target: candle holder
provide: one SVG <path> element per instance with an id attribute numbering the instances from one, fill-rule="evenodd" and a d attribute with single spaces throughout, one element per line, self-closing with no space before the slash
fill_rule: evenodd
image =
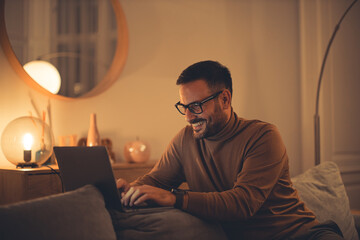
<path id="1" fill-rule="evenodd" d="M 50 127 L 45 122 L 38 118 L 32 117 L 20 117 L 10 122 L 5 128 L 1 137 L 1 144 L 2 150 L 7 160 L 18 167 L 24 168 L 25 167 L 39 167 L 49 159 L 53 151 L 54 138 Z"/>

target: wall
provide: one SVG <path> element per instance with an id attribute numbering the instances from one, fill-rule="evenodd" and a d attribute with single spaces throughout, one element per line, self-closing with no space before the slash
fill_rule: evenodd
<path id="1" fill-rule="evenodd" d="M 90 113 L 97 113 L 98 127 L 103 137 L 110 137 L 113 141 L 116 155 L 119 161 L 123 161 L 122 149 L 125 143 L 138 137 L 150 143 L 152 148 L 152 159 L 158 159 L 169 141 L 186 123 L 181 115 L 177 113 L 173 105 L 178 101 L 178 88 L 175 84 L 177 77 L 183 69 L 195 62 L 210 59 L 217 60 L 229 67 L 232 73 L 234 88 L 233 106 L 238 115 L 247 118 L 257 118 L 276 124 L 282 134 L 290 159 L 291 173 L 295 175 L 303 171 L 302 163 L 301 98 L 298 1 L 262 1 L 202 0 L 195 1 L 187 0 L 178 1 L 156 0 L 122 0 L 121 3 L 127 18 L 130 38 L 129 56 L 124 70 L 118 81 L 107 91 L 99 96 L 84 100 L 68 101 L 50 100 L 51 104 L 55 138 L 61 135 L 76 134 L 80 137 L 86 136 Z M 29 110 L 33 111 L 30 102 L 28 92 L 30 92 L 40 109 L 45 109 L 48 99 L 41 95 L 31 91 L 17 76 L 6 61 L 4 54 L 0 49 L 0 133 L 10 120 L 22 115 L 27 115 Z M 2 155 L 0 149 L 0 166 L 9 165 Z"/>

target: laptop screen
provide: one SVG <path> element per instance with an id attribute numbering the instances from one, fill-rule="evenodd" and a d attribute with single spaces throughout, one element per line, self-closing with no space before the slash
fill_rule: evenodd
<path id="1" fill-rule="evenodd" d="M 108 208 L 122 209 L 120 199 L 120 195 L 116 185 L 116 183 L 111 166 L 107 150 L 104 146 L 98 146 L 94 147 L 54 147 L 54 151 L 58 164 L 64 187 L 66 191 L 71 191 L 86 185 L 91 184 L 97 187 L 103 194 L 107 209 Z"/>

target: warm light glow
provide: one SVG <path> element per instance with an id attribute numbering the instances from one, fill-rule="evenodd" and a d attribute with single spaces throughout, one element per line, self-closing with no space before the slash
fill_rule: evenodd
<path id="1" fill-rule="evenodd" d="M 61 78 L 59 73 L 57 69 L 50 63 L 49 62 L 36 60 L 37 61 L 32 61 L 27 63 L 23 66 L 26 72 L 41 86 L 50 92 L 54 94 L 56 94 L 59 92 L 61 84 Z"/>
<path id="2" fill-rule="evenodd" d="M 25 150 L 31 150 L 33 143 L 34 140 L 33 137 L 30 133 L 26 133 L 23 138 L 24 151 Z"/>

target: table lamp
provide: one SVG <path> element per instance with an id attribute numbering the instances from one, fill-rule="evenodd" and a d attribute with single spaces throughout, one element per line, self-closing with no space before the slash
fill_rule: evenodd
<path id="1" fill-rule="evenodd" d="M 18 167 L 24 168 L 25 167 L 38 167 L 45 163 L 50 157 L 52 155 L 54 140 L 52 132 L 49 126 L 45 122 L 38 118 L 30 116 L 31 117 L 20 117 L 10 122 L 5 128 L 1 137 L 1 144 L 2 150 L 7 160 Z"/>

